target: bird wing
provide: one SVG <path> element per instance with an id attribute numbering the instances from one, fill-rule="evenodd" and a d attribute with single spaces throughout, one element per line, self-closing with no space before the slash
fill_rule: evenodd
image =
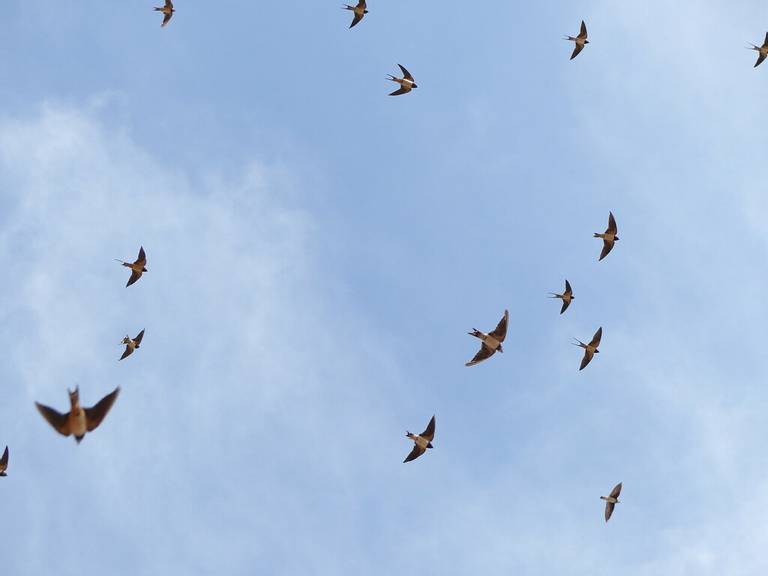
<path id="1" fill-rule="evenodd" d="M 614 217 L 612 213 L 613 212 L 609 212 L 609 216 L 608 227 L 606 231 L 606 233 L 611 233 L 616 234 L 617 232 L 617 225 Z"/>
<path id="2" fill-rule="evenodd" d="M 480 349 L 471 361 L 466 363 L 465 366 L 472 366 L 481 362 L 492 356 L 495 352 L 495 350 L 491 350 L 488 346 L 483 343 Z"/>
<path id="3" fill-rule="evenodd" d="M 571 60 L 573 59 L 583 50 L 584 46 L 583 44 L 576 43 L 575 47 L 572 54 L 570 58 Z"/>
<path id="4" fill-rule="evenodd" d="M 359 9 L 365 10 L 367 7 L 366 0 L 359 0 L 357 7 Z"/>
<path id="5" fill-rule="evenodd" d="M 595 348 L 599 347 L 602 335 L 602 327 L 599 327 L 599 328 L 595 333 L 589 345 Z"/>
<path id="6" fill-rule="evenodd" d="M 97 428 L 110 410 L 116 399 L 120 391 L 119 386 L 115 390 L 103 398 L 95 405 L 89 408 L 85 408 L 86 423 L 87 431 L 90 432 Z"/>
<path id="7" fill-rule="evenodd" d="M 766 58 L 767 55 L 764 53 L 760 52 L 758 55 L 758 57 L 754 67 L 756 67 L 762 63 Z"/>
<path id="8" fill-rule="evenodd" d="M 580 32 L 578 36 L 579 39 L 586 39 L 588 36 L 587 29 L 584 21 L 582 20 L 580 28 Z"/>
<path id="9" fill-rule="evenodd" d="M 503 318 L 499 322 L 497 326 L 489 335 L 496 339 L 498 342 L 503 342 L 506 336 L 509 315 L 507 310 L 505 310 Z"/>
<path id="10" fill-rule="evenodd" d="M 126 287 L 128 287 L 135 283 L 142 275 L 142 272 L 138 272 L 134 270 L 133 269 L 130 277 L 126 285 Z"/>
<path id="11" fill-rule="evenodd" d="M 161 27 L 165 27 L 171 19 L 173 16 L 173 12 L 168 12 L 170 13 L 165 13 L 163 20 L 161 24 Z"/>
<path id="12" fill-rule="evenodd" d="M 569 306 L 570 304 L 570 300 L 563 300 L 563 304 L 562 305 L 560 314 L 563 314 Z"/>
<path id="13" fill-rule="evenodd" d="M 414 78 L 406 68 L 399 64 L 398 65 L 401 70 L 403 74 L 405 79 L 409 80 L 414 81 Z"/>
<path id="14" fill-rule="evenodd" d="M 147 261 L 145 252 L 142 246 L 140 249 L 137 259 L 134 263 L 134 265 L 140 265 L 143 267 L 145 266 Z M 170 19 L 170 16 L 166 18 Z"/>
<path id="15" fill-rule="evenodd" d="M 391 96 L 395 96 L 404 94 L 410 92 L 410 88 L 402 87 L 401 88 L 389 94 Z"/>
<path id="16" fill-rule="evenodd" d="M 141 344 L 145 330 L 146 329 L 142 329 L 142 331 L 138 334 L 134 340 L 137 347 Z"/>
<path id="17" fill-rule="evenodd" d="M 413 449 L 406 458 L 403 462 L 406 463 L 416 459 L 423 454 L 426 450 L 425 448 L 421 448 L 418 444 L 415 444 Z"/>
<path id="18" fill-rule="evenodd" d="M 354 27 L 357 24 L 363 19 L 364 14 L 355 13 L 353 19 L 353 20 L 349 27 L 350 28 Z"/>
<path id="19" fill-rule="evenodd" d="M 172 11 L 173 9 L 173 5 L 172 0 L 165 0 L 165 8 L 170 8 Z"/>
<path id="20" fill-rule="evenodd" d="M 572 294 L 572 289 L 570 284 L 568 280 L 566 278 L 565 283 L 565 293 L 568 294 Z"/>
<path id="21" fill-rule="evenodd" d="M 56 431 L 65 436 L 69 436 L 70 432 L 68 422 L 69 413 L 63 414 L 49 407 L 36 402 L 35 404 L 39 412 Z"/>
<path id="22" fill-rule="evenodd" d="M 130 346 L 126 345 L 126 348 L 119 360 L 122 360 L 132 354 L 133 350 Z"/>
<path id="23" fill-rule="evenodd" d="M 766 34 L 763 46 L 764 47 L 768 46 L 768 32 L 766 32 Z"/>
<path id="24" fill-rule="evenodd" d="M 5 472 L 7 469 L 9 457 L 9 451 L 8 446 L 6 446 L 3 455 L 1 459 L 0 457 L 0 472 Z"/>
<path id="25" fill-rule="evenodd" d="M 614 498 L 618 498 L 620 495 L 622 488 L 622 484 L 620 481 L 620 483 L 616 485 L 613 489 L 610 494 L 610 497 Z"/>
<path id="26" fill-rule="evenodd" d="M 420 436 L 430 442 L 433 440 L 435 432 L 435 417 L 434 414 L 424 432 L 420 434 Z"/>
<path id="27" fill-rule="evenodd" d="M 584 356 L 581 362 L 579 370 L 583 370 L 590 362 L 592 359 L 594 355 L 594 353 L 586 349 L 585 350 Z"/>
<path id="28" fill-rule="evenodd" d="M 604 245 L 599 258 L 599 261 L 605 258 L 611 251 L 614 246 L 614 241 L 610 241 L 605 239 L 603 239 L 604 243 Z"/>
<path id="29" fill-rule="evenodd" d="M 606 502 L 605 509 L 605 521 L 608 522 L 614 510 L 615 506 L 615 504 L 611 502 Z"/>

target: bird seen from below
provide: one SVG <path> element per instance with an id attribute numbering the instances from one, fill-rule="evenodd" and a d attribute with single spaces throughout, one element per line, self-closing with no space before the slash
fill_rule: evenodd
<path id="1" fill-rule="evenodd" d="M 154 7 L 154 10 L 161 12 L 164 16 L 161 27 L 165 27 L 170 21 L 175 11 L 173 4 L 171 0 L 165 0 L 164 6 L 160 7 Z"/>
<path id="2" fill-rule="evenodd" d="M 571 302 L 575 299 L 571 286 L 568 280 L 566 278 L 565 283 L 565 290 L 563 294 L 550 293 L 550 298 L 557 298 L 562 300 L 562 305 L 561 309 L 560 314 L 563 314 L 569 306 Z"/>
<path id="3" fill-rule="evenodd" d="M 465 364 L 465 366 L 472 366 L 481 362 L 491 357 L 496 351 L 503 352 L 502 344 L 506 337 L 509 315 L 508 310 L 504 310 L 504 315 L 494 330 L 488 334 L 486 334 L 474 328 L 472 332 L 468 332 L 468 334 L 474 336 L 482 341 L 481 347 L 473 359 Z"/>
<path id="4" fill-rule="evenodd" d="M 389 80 L 400 84 L 400 88 L 389 94 L 391 96 L 395 96 L 405 94 L 418 87 L 413 77 L 406 68 L 399 64 L 398 65 L 402 71 L 403 77 L 401 78 L 390 74 L 387 78 Z"/>
<path id="5" fill-rule="evenodd" d="M 134 350 L 139 348 L 145 331 L 144 328 L 133 340 L 127 335 L 120 343 L 123 344 L 127 347 L 119 360 L 123 360 L 134 352 Z"/>
<path id="6" fill-rule="evenodd" d="M 621 482 L 614 487 L 609 496 L 600 496 L 600 498 L 606 502 L 605 507 L 605 521 L 608 522 L 612 515 L 616 504 L 621 502 L 618 499 L 622 489 L 622 484 Z"/>
<path id="7" fill-rule="evenodd" d="M 38 411 L 55 430 L 65 436 L 73 435 L 79 445 L 87 432 L 91 432 L 99 426 L 113 405 L 120 391 L 119 387 L 103 398 L 95 406 L 88 408 L 82 408 L 79 399 L 79 386 L 73 391 L 68 390 L 70 401 L 70 412 L 63 414 L 43 404 L 35 402 Z"/>
<path id="8" fill-rule="evenodd" d="M 431 442 L 434 438 L 435 430 L 435 416 L 433 415 L 424 432 L 418 435 L 413 434 L 407 431 L 405 436 L 414 441 L 414 447 L 412 450 L 402 463 L 406 463 L 416 459 L 424 453 L 428 449 L 432 449 L 433 447 Z"/>
<path id="9" fill-rule="evenodd" d="M 602 335 L 602 326 L 595 333 L 589 344 L 585 344 L 576 338 L 574 344 L 584 349 L 585 350 L 583 358 L 581 362 L 579 370 L 583 370 L 591 361 L 595 354 L 599 353 L 598 347 L 599 347 Z"/>
<path id="10" fill-rule="evenodd" d="M 121 262 L 122 265 L 131 269 L 132 273 L 126 285 L 128 287 L 135 283 L 141 277 L 143 273 L 148 271 L 146 267 L 146 263 L 147 261 L 145 252 L 142 246 L 140 249 L 137 259 L 132 263 L 131 263 L 116 259 L 116 261 Z"/>
<path id="11" fill-rule="evenodd" d="M 358 4 L 354 6 L 345 4 L 342 8 L 353 12 L 354 14 L 352 22 L 349 27 L 350 29 L 359 23 L 369 11 L 367 9 L 366 0 L 359 0 Z"/>
<path id="12" fill-rule="evenodd" d="M 586 26 L 584 21 L 582 20 L 579 34 L 575 37 L 569 36 L 565 36 L 564 39 L 575 42 L 575 46 L 572 54 L 570 58 L 571 60 L 575 58 L 583 49 L 589 42 L 587 39 L 588 35 Z"/>
<path id="13" fill-rule="evenodd" d="M 612 212 L 609 212 L 609 220 L 608 227 L 604 233 L 594 233 L 592 237 L 604 239 L 603 240 L 604 245 L 599 258 L 599 262 L 606 257 L 614 247 L 614 243 L 619 240 L 617 233 L 617 225 Z"/>
<path id="14" fill-rule="evenodd" d="M 749 49 L 754 50 L 758 52 L 758 56 L 756 61 L 753 67 L 755 68 L 761 64 L 765 60 L 768 55 L 768 32 L 766 32 L 765 40 L 762 46 L 757 46 L 750 43 Z"/>

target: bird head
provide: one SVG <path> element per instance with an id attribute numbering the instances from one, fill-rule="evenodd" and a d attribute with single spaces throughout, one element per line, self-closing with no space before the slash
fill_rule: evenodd
<path id="1" fill-rule="evenodd" d="M 501 344 L 500 343 L 497 349 L 498 351 L 502 353 L 504 352 L 503 348 Z"/>
<path id="2" fill-rule="evenodd" d="M 433 447 L 433 444 L 432 446 L 431 442 L 427 444 L 427 448 L 430 449 L 434 448 Z"/>

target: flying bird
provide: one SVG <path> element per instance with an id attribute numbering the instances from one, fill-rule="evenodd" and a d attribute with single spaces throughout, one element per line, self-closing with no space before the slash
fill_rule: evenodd
<path id="1" fill-rule="evenodd" d="M 116 259 L 116 261 L 121 262 L 123 266 L 130 268 L 132 272 L 130 277 L 126 285 L 128 287 L 135 283 L 140 278 L 144 272 L 147 272 L 146 265 L 147 259 L 143 247 L 140 247 L 138 258 L 132 263 L 126 262 Z"/>
<path id="2" fill-rule="evenodd" d="M 608 227 L 604 233 L 594 233 L 593 238 L 603 238 L 604 245 L 599 258 L 599 261 L 605 258 L 610 253 L 614 246 L 615 241 L 619 240 L 617 233 L 617 225 L 612 212 L 609 212 L 609 220 Z"/>
<path id="3" fill-rule="evenodd" d="M 125 344 L 126 348 L 120 359 L 123 360 L 134 352 L 134 350 L 139 348 L 145 331 L 143 328 L 142 330 L 133 340 L 127 335 L 121 342 L 121 344 Z"/>
<path id="4" fill-rule="evenodd" d="M 4 452 L 0 461 L 0 477 L 4 477 L 7 476 L 6 471 L 7 471 L 9 456 L 9 451 L 8 446 L 6 446 Z"/>
<path id="5" fill-rule="evenodd" d="M 402 65 L 398 64 L 402 72 L 403 76 L 402 78 L 394 76 L 390 74 L 387 79 L 400 84 L 401 87 L 397 90 L 389 94 L 391 96 L 395 96 L 408 93 L 413 89 L 418 87 L 412 75 Z"/>
<path id="6" fill-rule="evenodd" d="M 481 348 L 471 361 L 467 362 L 464 366 L 472 366 L 481 362 L 492 356 L 496 351 L 503 352 L 502 344 L 506 336 L 509 315 L 508 310 L 505 310 L 504 315 L 494 330 L 488 334 L 486 334 L 474 328 L 472 332 L 467 333 L 482 340 Z"/>
<path id="7" fill-rule="evenodd" d="M 431 443 L 434 437 L 435 431 L 435 416 L 433 415 L 424 432 L 418 435 L 415 435 L 407 431 L 405 436 L 414 441 L 414 447 L 404 461 L 406 463 L 416 459 L 424 453 L 428 449 L 432 449 L 433 447 Z"/>
<path id="8" fill-rule="evenodd" d="M 39 412 L 56 431 L 65 436 L 74 435 L 77 443 L 79 444 L 87 432 L 91 432 L 99 426 L 110 410 L 120 391 L 119 387 L 103 398 L 95 406 L 88 408 L 82 408 L 79 399 L 79 386 L 73 392 L 68 390 L 71 408 L 68 413 L 63 414 L 49 407 L 36 402 L 34 402 Z"/>
<path id="9" fill-rule="evenodd" d="M 345 4 L 342 8 L 348 10 L 352 11 L 354 14 L 353 20 L 349 27 L 351 28 L 358 24 L 364 17 L 368 12 L 366 2 L 366 0 L 359 0 L 358 4 L 355 6 Z"/>
<path id="10" fill-rule="evenodd" d="M 160 27 L 165 27 L 171 19 L 175 10 L 173 4 L 171 0 L 165 0 L 164 6 L 160 7 L 154 7 L 154 10 L 160 12 L 165 15 Z"/>
<path id="11" fill-rule="evenodd" d="M 768 55 L 768 33 L 767 31 L 763 45 L 759 47 L 755 45 L 750 43 L 749 49 L 754 50 L 758 52 L 758 57 L 754 67 L 758 66 L 765 60 Z"/>
<path id="12" fill-rule="evenodd" d="M 572 54 L 570 60 L 574 59 L 583 49 L 585 45 L 589 43 L 587 39 L 588 34 L 586 26 L 584 21 L 582 20 L 581 24 L 580 33 L 575 37 L 569 36 L 565 36 L 564 39 L 575 42 L 575 46 Z"/>
<path id="13" fill-rule="evenodd" d="M 579 370 L 583 370 L 590 362 L 595 354 L 599 352 L 598 347 L 599 347 L 602 335 L 602 326 L 595 333 L 589 344 L 585 344 L 577 339 L 574 344 L 584 349 L 585 351 Z"/>
<path id="14" fill-rule="evenodd" d="M 622 489 L 622 484 L 621 482 L 614 487 L 609 496 L 600 496 L 600 498 L 606 502 L 605 507 L 605 521 L 608 522 L 615 508 L 615 504 L 620 503 L 620 500 L 618 499 Z"/>
<path id="15" fill-rule="evenodd" d="M 565 289 L 564 294 L 550 293 L 550 297 L 555 298 L 561 299 L 563 302 L 560 314 L 563 314 L 569 306 L 572 300 L 576 299 L 574 298 L 571 286 L 567 279 L 565 281 Z"/>

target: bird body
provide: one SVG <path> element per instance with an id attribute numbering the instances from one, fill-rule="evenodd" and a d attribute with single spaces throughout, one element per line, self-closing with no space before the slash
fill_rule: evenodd
<path id="1" fill-rule="evenodd" d="M 609 223 L 605 233 L 594 233 L 593 237 L 602 239 L 604 244 L 598 261 L 600 261 L 606 257 L 610 253 L 614 246 L 615 242 L 619 240 L 617 233 L 617 225 L 612 212 L 609 212 Z"/>
<path id="2" fill-rule="evenodd" d="M 749 49 L 754 50 L 758 52 L 758 57 L 756 62 L 753 67 L 759 66 L 768 56 L 768 31 L 762 46 L 757 46 L 751 43 Z"/>
<path id="3" fill-rule="evenodd" d="M 160 12 L 165 15 L 160 27 L 165 27 L 171 19 L 175 10 L 173 5 L 172 0 L 165 0 L 164 6 L 160 7 L 154 7 L 154 10 Z"/>
<path id="4" fill-rule="evenodd" d="M 342 8 L 353 12 L 354 14 L 353 20 L 349 27 L 351 28 L 358 24 L 364 17 L 368 12 L 366 2 L 366 0 L 359 0 L 358 4 L 354 6 L 345 4 Z"/>
<path id="5" fill-rule="evenodd" d="M 391 96 L 395 96 L 407 93 L 413 89 L 418 87 L 413 77 L 406 68 L 399 64 L 398 65 L 402 71 L 403 77 L 398 77 L 390 74 L 387 79 L 400 84 L 400 88 L 389 94 Z"/>
<path id="6" fill-rule="evenodd" d="M 417 435 L 406 431 L 406 437 L 414 441 L 414 447 L 412 450 L 403 462 L 406 463 L 416 459 L 424 453 L 428 449 L 433 449 L 431 442 L 434 438 L 435 432 L 435 418 L 434 414 L 423 433 Z"/>
<path id="7" fill-rule="evenodd" d="M 509 315 L 508 310 L 505 310 L 504 315 L 496 327 L 492 332 L 487 334 L 474 328 L 468 334 L 482 340 L 481 348 L 472 360 L 466 363 L 465 366 L 471 366 L 481 362 L 487 359 L 497 352 L 504 352 L 502 344 L 506 337 Z"/>
<path id="8" fill-rule="evenodd" d="M 148 271 L 146 267 L 147 260 L 145 252 L 142 245 L 137 258 L 134 262 L 127 262 L 117 259 L 115 260 L 122 263 L 122 265 L 132 270 L 131 275 L 126 285 L 126 287 L 130 286 L 136 282 L 141 277 L 143 273 Z"/>
<path id="9" fill-rule="evenodd" d="M 573 52 L 570 58 L 571 60 L 575 58 L 583 49 L 585 45 L 589 43 L 587 29 L 584 21 L 582 20 L 580 29 L 580 33 L 576 37 L 570 36 L 566 36 L 563 38 L 569 41 L 573 41 L 575 45 Z"/>
<path id="10" fill-rule="evenodd" d="M 135 349 L 139 349 L 144 333 L 144 329 L 136 336 L 136 338 L 132 339 L 127 335 L 121 342 L 121 344 L 125 344 L 126 348 L 123 354 L 120 359 L 121 361 L 133 353 Z"/>
<path id="11" fill-rule="evenodd" d="M 565 289 L 564 294 L 550 293 L 550 297 L 555 298 L 561 299 L 563 302 L 561 309 L 560 314 L 563 314 L 569 306 L 571 302 L 575 299 L 572 289 L 568 280 L 566 278 L 565 283 Z"/>
<path id="12" fill-rule="evenodd" d="M 589 344 L 586 344 L 577 339 L 574 344 L 584 349 L 584 354 L 579 370 L 583 370 L 591 361 L 595 354 L 599 353 L 598 347 L 599 347 L 602 335 L 602 326 L 595 333 Z"/>
<path id="13" fill-rule="evenodd" d="M 622 489 L 622 482 L 616 485 L 608 496 L 600 496 L 600 498 L 606 502 L 605 507 L 605 512 L 604 514 L 606 523 L 610 519 L 614 510 L 616 504 L 621 502 L 618 499 Z"/>
<path id="14" fill-rule="evenodd" d="M 49 407 L 36 402 L 34 402 L 39 412 L 56 431 L 65 436 L 74 436 L 77 443 L 79 444 L 87 432 L 91 432 L 99 426 L 110 410 L 120 391 L 119 387 L 103 398 L 95 406 L 88 408 L 84 408 L 80 405 L 79 396 L 79 386 L 73 391 L 69 391 L 70 409 L 69 413 L 63 414 Z"/>

